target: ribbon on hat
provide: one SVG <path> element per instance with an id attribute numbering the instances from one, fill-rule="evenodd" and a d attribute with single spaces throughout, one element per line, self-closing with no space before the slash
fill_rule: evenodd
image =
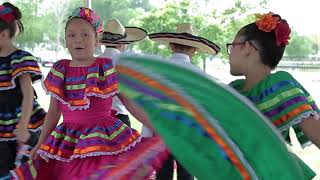
<path id="1" fill-rule="evenodd" d="M 126 32 L 124 35 L 120 34 L 117 34 L 109 32 L 103 32 L 102 37 L 103 41 L 109 41 L 113 42 L 116 41 L 123 39 L 125 39 L 127 36 Z"/>

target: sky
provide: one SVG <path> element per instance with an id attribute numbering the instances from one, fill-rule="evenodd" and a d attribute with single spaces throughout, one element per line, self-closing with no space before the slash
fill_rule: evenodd
<path id="1" fill-rule="evenodd" d="M 270 11 L 281 15 L 282 18 L 287 20 L 287 21 L 294 30 L 298 32 L 299 35 L 307 35 L 307 36 L 315 34 L 320 34 L 320 24 L 319 20 L 320 16 L 320 0 L 267 0 L 268 3 L 267 6 L 268 9 L 261 12 L 261 8 L 258 7 L 254 9 L 255 13 L 264 13 Z M 215 7 L 213 8 L 221 9 L 230 7 L 234 4 L 234 0 L 210 0 L 210 4 L 205 7 L 211 8 Z M 160 6 L 165 0 L 149 0 L 153 5 Z M 243 0 L 253 5 L 257 5 L 258 0 Z M 197 1 L 200 2 L 201 0 Z"/>

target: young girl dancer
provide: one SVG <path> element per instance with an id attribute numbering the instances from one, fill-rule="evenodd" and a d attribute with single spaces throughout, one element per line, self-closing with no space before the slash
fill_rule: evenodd
<path id="1" fill-rule="evenodd" d="M 35 100 L 35 93 L 32 86 L 32 83 L 42 78 L 41 72 L 36 60 L 30 53 L 19 49 L 12 43 L 15 36 L 23 32 L 23 25 L 20 20 L 22 15 L 19 9 L 13 5 L 5 1 L 0 7 L 0 154 L 0 179 L 10 178 L 9 174 L 9 170 L 14 169 L 15 165 L 15 161 L 19 144 L 37 141 L 37 133 L 43 123 L 45 112 Z M 20 163 L 20 160 L 25 159 L 19 156 L 17 163 Z M 28 151 L 30 146 L 24 146 L 29 148 L 23 150 Z"/>
<path id="2" fill-rule="evenodd" d="M 279 130 L 283 134 L 284 138 L 288 140 L 289 132 L 289 128 L 293 127 L 296 133 L 298 139 L 303 147 L 312 141 L 319 149 L 320 145 L 320 132 L 319 109 L 310 95 L 298 81 L 291 76 L 288 72 L 280 71 L 273 73 L 270 72 L 276 68 L 281 59 L 290 37 L 291 30 L 286 20 L 282 19 L 279 15 L 270 13 L 258 16 L 256 21 L 243 27 L 237 34 L 234 39 L 233 43 L 226 44 L 227 46 L 230 62 L 230 73 L 235 76 L 244 75 L 245 79 L 233 81 L 230 85 L 242 94 L 250 99 L 256 106 Z M 310 177 L 314 176 L 309 170 Z"/>
<path id="3" fill-rule="evenodd" d="M 51 96 L 50 105 L 39 141 L 35 148 L 32 150 L 31 155 L 39 154 L 42 159 L 36 159 L 35 164 L 38 174 L 37 179 L 80 179 L 91 175 L 95 178 L 102 173 L 103 179 L 135 178 L 140 179 L 147 178 L 153 172 L 154 168 L 166 154 L 165 146 L 158 137 L 143 139 L 136 130 L 130 128 L 120 120 L 111 116 L 112 99 L 118 92 L 118 81 L 112 61 L 112 59 L 100 58 L 94 58 L 93 53 L 94 49 L 98 44 L 97 32 L 101 31 L 102 23 L 98 15 L 90 9 L 81 7 L 76 9 L 68 19 L 65 29 L 65 33 L 66 45 L 71 55 L 72 60 L 61 60 L 54 64 L 50 72 L 44 82 L 45 89 Z M 119 98 L 130 112 L 140 120 L 148 125 L 147 116 L 123 95 L 119 93 Z M 63 118 L 63 122 L 56 127 L 62 113 Z M 15 176 L 22 175 L 17 169 Z"/>

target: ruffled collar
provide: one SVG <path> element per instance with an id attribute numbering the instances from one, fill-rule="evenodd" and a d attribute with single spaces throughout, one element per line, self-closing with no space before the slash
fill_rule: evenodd
<path id="1" fill-rule="evenodd" d="M 44 82 L 44 88 L 46 89 L 47 93 L 51 95 L 62 103 L 68 106 L 72 110 L 79 109 L 77 110 L 88 109 L 90 106 L 90 97 L 93 96 L 103 98 L 108 98 L 114 96 L 118 91 L 118 80 L 115 72 L 115 68 L 113 64 L 111 59 L 103 58 L 97 58 L 97 60 L 91 65 L 83 67 L 70 67 L 70 60 L 61 60 L 54 64 L 52 68 Z"/>

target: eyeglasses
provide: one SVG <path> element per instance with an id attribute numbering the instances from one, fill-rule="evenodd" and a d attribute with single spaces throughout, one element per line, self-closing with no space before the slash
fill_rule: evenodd
<path id="1" fill-rule="evenodd" d="M 244 41 L 246 42 L 241 42 L 227 43 L 226 46 L 227 50 L 227 54 L 230 55 L 232 50 L 234 46 L 239 45 L 243 45 L 247 42 L 249 42 L 250 45 L 256 50 L 258 50 L 254 44 L 249 41 Z"/>

